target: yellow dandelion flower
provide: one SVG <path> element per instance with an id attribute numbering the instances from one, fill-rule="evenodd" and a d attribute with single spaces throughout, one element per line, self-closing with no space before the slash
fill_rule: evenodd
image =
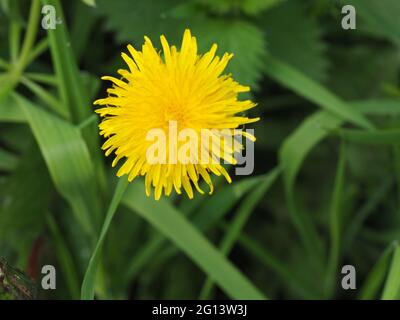
<path id="1" fill-rule="evenodd" d="M 201 56 L 197 51 L 196 38 L 192 36 L 189 30 L 185 30 L 180 50 L 169 45 L 165 37 L 161 36 L 162 53 L 157 51 L 148 37 L 144 37 L 145 41 L 141 51 L 137 51 L 129 44 L 127 48 L 130 54 L 122 53 L 122 57 L 130 70 L 118 69 L 121 79 L 105 76 L 101 79 L 111 81 L 114 85 L 107 90 L 108 98 L 96 100 L 93 104 L 105 106 L 95 111 L 103 118 L 99 126 L 101 134 L 107 139 L 102 148 L 107 156 L 114 152 L 116 156 L 112 164 L 114 167 L 120 159 L 125 159 L 116 176 L 128 175 L 129 182 L 139 176 L 145 176 L 145 189 L 148 197 L 153 187 L 155 199 L 159 199 L 162 193 L 169 196 L 173 188 L 180 195 L 182 186 L 189 198 L 193 198 L 193 186 L 199 193 L 204 193 L 198 184 L 202 178 L 208 185 L 210 195 L 214 191 L 210 174 L 223 175 L 230 184 L 231 179 L 221 163 L 212 160 L 220 157 L 227 163 L 236 164 L 235 153 L 241 151 L 243 147 L 236 137 L 240 135 L 255 140 L 253 135 L 235 129 L 245 124 L 257 121 L 237 114 L 256 106 L 251 100 L 238 101 L 238 93 L 250 91 L 249 87 L 243 86 L 233 80 L 231 75 L 222 74 L 233 55 L 226 53 L 221 57 L 216 56 L 217 45 L 213 44 L 210 50 Z M 158 155 L 162 154 L 165 161 L 151 162 L 147 156 L 154 141 L 150 139 L 148 134 L 153 128 L 165 131 L 164 150 L 158 150 Z M 206 131 L 213 140 L 211 145 L 191 141 L 188 146 L 185 139 L 172 140 L 171 126 L 175 131 L 175 137 L 181 130 L 190 128 L 195 137 L 201 139 Z M 200 154 L 209 156 L 210 161 L 200 161 Z M 176 150 L 181 155 L 187 156 L 185 161 L 178 157 Z M 186 149 L 181 153 L 180 149 L 186 142 Z M 233 141 L 231 145 L 226 143 L 228 137 Z M 222 145 L 215 146 L 216 142 L 223 141 Z"/>

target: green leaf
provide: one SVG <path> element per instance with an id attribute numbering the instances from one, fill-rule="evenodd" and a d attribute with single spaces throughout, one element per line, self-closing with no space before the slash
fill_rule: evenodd
<path id="1" fill-rule="evenodd" d="M 62 102 L 62 106 L 65 110 L 65 114 L 66 114 L 77 123 L 87 118 L 91 114 L 91 109 L 88 103 L 87 99 L 84 95 L 83 86 L 79 74 L 79 70 L 75 60 L 66 26 L 65 18 L 63 14 L 62 8 L 58 0 L 42 0 L 42 3 L 46 5 L 51 5 L 55 7 L 57 13 L 57 17 L 61 19 L 63 23 L 57 25 L 56 29 L 48 29 L 47 32 L 53 64 L 59 86 L 58 87 Z"/>
<path id="2" fill-rule="evenodd" d="M 329 217 L 330 250 L 329 255 L 327 274 L 327 286 L 328 294 L 333 295 L 335 288 L 335 284 L 337 281 L 337 275 L 339 271 L 339 267 L 341 247 L 343 215 L 343 202 L 345 171 L 346 150 L 344 144 L 342 143 L 340 148 L 337 168 L 331 200 L 330 204 Z"/>
<path id="3" fill-rule="evenodd" d="M 393 145 L 400 144 L 400 129 L 394 129 L 378 130 L 371 132 L 366 131 L 362 130 L 350 129 L 337 129 L 332 132 L 339 135 L 342 139 L 356 143 L 364 144 L 379 145 Z"/>
<path id="4" fill-rule="evenodd" d="M 310 151 L 322 140 L 329 135 L 328 129 L 334 130 L 343 124 L 344 120 L 328 112 L 322 111 L 318 111 L 305 119 L 296 129 L 283 143 L 280 150 L 280 160 L 284 170 L 284 175 L 287 185 L 293 184 L 305 158 Z M 358 101 L 350 103 L 355 109 L 361 112 L 376 115 L 390 115 L 388 116 L 400 115 L 400 105 L 398 101 L 394 100 L 370 100 L 366 101 Z"/>
<path id="5" fill-rule="evenodd" d="M 278 59 L 277 59 L 270 56 L 266 58 L 265 65 L 265 71 L 269 76 L 283 85 L 308 99 L 318 105 L 322 108 L 354 124 L 367 129 L 371 129 L 374 127 L 372 123 L 356 110 L 336 96 L 327 89 L 294 68 Z"/>
<path id="6" fill-rule="evenodd" d="M 256 89 L 262 74 L 263 59 L 266 53 L 264 35 L 255 25 L 247 21 L 216 18 L 209 18 L 197 10 L 195 13 L 189 11 L 178 17 L 173 11 L 181 1 L 139 1 L 133 2 L 118 0 L 112 2 L 102 0 L 98 2 L 98 12 L 107 17 L 107 26 L 117 32 L 117 38 L 120 43 L 133 42 L 135 46 L 139 48 L 143 42 L 143 38 L 146 34 L 152 39 L 154 44 L 160 48 L 159 41 L 160 35 L 165 34 L 170 44 L 175 43 L 179 48 L 185 27 L 190 28 L 199 45 L 200 52 L 208 51 L 213 43 L 217 43 L 219 47 L 219 54 L 226 52 L 234 53 L 234 58 L 230 61 L 226 73 L 231 72 L 235 80 L 244 85 L 248 85 Z"/>
<path id="7" fill-rule="evenodd" d="M 378 116 L 387 116 L 394 117 L 400 115 L 400 101 L 395 99 L 369 99 L 367 100 L 351 101 L 351 105 L 358 110 L 363 113 Z"/>
<path id="8" fill-rule="evenodd" d="M 305 6 L 302 1 L 287 1 L 260 15 L 259 24 L 264 32 L 268 45 L 268 51 L 271 55 L 292 66 L 312 79 L 323 82 L 327 79 L 329 62 L 326 53 L 326 46 L 322 38 L 322 34 L 320 24 L 314 17 L 307 15 Z"/>
<path id="9" fill-rule="evenodd" d="M 305 158 L 310 151 L 323 139 L 330 133 L 325 129 L 330 128 L 334 129 L 341 125 L 343 122 L 340 118 L 328 112 L 319 111 L 306 118 L 301 125 L 299 125 L 296 129 L 283 143 L 279 152 L 279 156 L 281 164 L 284 169 L 284 176 L 286 185 L 291 187 L 293 184 Z"/>
<path id="10" fill-rule="evenodd" d="M 23 76 L 20 81 L 23 84 L 54 112 L 60 116 L 64 118 L 68 118 L 68 114 L 65 109 L 61 106 L 60 102 L 50 93 L 38 84 L 28 78 Z"/>
<path id="11" fill-rule="evenodd" d="M 387 85 L 396 86 L 398 78 L 398 70 L 400 66 L 400 58 L 397 48 L 392 46 L 377 46 L 373 47 L 368 44 L 357 44 L 359 45 L 333 47 L 329 52 L 333 62 L 330 69 L 335 71 L 330 74 L 330 78 L 327 84 L 331 91 L 335 92 L 341 97 L 347 99 L 365 99 L 382 95 Z"/>
<path id="12" fill-rule="evenodd" d="M 237 182 L 231 185 L 228 185 L 219 190 L 199 207 L 191 219 L 192 223 L 200 230 L 205 232 L 217 224 L 238 202 L 242 197 L 244 195 L 259 184 L 265 178 L 264 174 L 263 176 L 250 177 Z M 127 279 L 130 279 L 138 274 L 163 247 L 167 241 L 162 235 L 158 234 L 147 242 L 133 258 L 127 269 Z M 189 214 L 188 210 L 181 209 L 185 214 Z M 171 249 L 169 256 L 173 254 Z M 190 200 L 195 201 L 196 199 Z"/>
<path id="13" fill-rule="evenodd" d="M 258 175 L 260 176 L 249 177 L 227 186 L 220 190 L 200 207 L 193 216 L 192 221 L 195 226 L 201 230 L 207 231 L 214 226 L 238 203 L 241 198 L 268 178 L 268 174 Z"/>
<path id="14" fill-rule="evenodd" d="M 255 15 L 260 14 L 261 11 L 266 10 L 283 1 L 284 0 L 220 0 L 216 1 L 212 0 L 195 0 L 196 3 L 207 6 L 209 10 L 218 14 L 226 14 L 232 12 L 237 12 L 238 9 L 249 15 Z"/>
<path id="15" fill-rule="evenodd" d="M 317 236 L 315 230 L 310 225 L 309 218 L 301 215 L 297 208 L 295 201 L 295 181 L 299 171 L 306 157 L 313 148 L 322 140 L 329 135 L 329 130 L 335 130 L 343 124 L 344 120 L 337 116 L 325 111 L 318 111 L 305 119 L 290 136 L 286 138 L 281 147 L 279 153 L 279 159 L 283 172 L 285 191 L 289 206 L 294 222 L 303 238 L 303 242 L 309 244 L 306 246 L 313 247 L 313 242 L 317 241 Z M 400 109 L 399 104 L 396 100 L 369 100 L 367 101 L 358 101 L 350 103 L 353 108 L 362 112 L 377 115 L 390 115 L 399 114 Z"/>
<path id="16" fill-rule="evenodd" d="M 203 52 L 208 51 L 213 43 L 218 44 L 218 51 L 220 55 L 226 52 L 235 54 L 233 58 L 229 63 L 225 73 L 232 73 L 233 78 L 241 84 L 250 86 L 254 89 L 258 89 L 258 82 L 262 76 L 262 69 L 265 62 L 264 59 L 266 55 L 266 43 L 262 31 L 255 25 L 246 21 L 238 20 L 208 19 L 204 20 L 200 19 L 188 24 L 191 26 L 193 33 L 197 38 L 200 48 Z"/>
<path id="17" fill-rule="evenodd" d="M 94 7 L 96 6 L 96 0 L 82 0 L 82 2 L 89 6 Z"/>
<path id="18" fill-rule="evenodd" d="M 266 267 L 270 269 L 274 272 L 286 283 L 288 287 L 293 287 L 298 293 L 302 295 L 307 299 L 316 299 L 318 296 L 311 290 L 304 285 L 303 279 L 299 277 L 289 268 L 288 264 L 281 261 L 272 253 L 266 248 L 256 241 L 252 239 L 245 234 L 241 234 L 239 238 L 239 245 L 243 247 L 246 251 Z"/>
<path id="19" fill-rule="evenodd" d="M 247 221 L 257 205 L 261 200 L 280 174 L 280 169 L 276 168 L 271 171 L 260 183 L 257 188 L 245 196 L 236 212 L 234 217 L 223 238 L 220 245 L 220 251 L 223 255 L 227 256 L 232 249 L 239 237 Z M 209 299 L 212 292 L 214 283 L 211 278 L 208 277 L 204 285 L 200 295 L 200 299 Z"/>
<path id="20" fill-rule="evenodd" d="M 382 296 L 382 300 L 396 300 L 400 298 L 400 246 L 396 245 L 393 253 L 392 260 L 388 276 L 387 277 L 385 285 Z"/>
<path id="21" fill-rule="evenodd" d="M 284 1 L 285 0 L 242 0 L 241 3 L 242 10 L 246 13 L 250 15 L 257 15 L 261 13 L 263 11 L 268 10 Z"/>
<path id="22" fill-rule="evenodd" d="M 355 7 L 357 14 L 360 19 L 357 23 L 357 27 L 374 35 L 379 36 L 383 36 L 397 44 L 400 45 L 400 22 L 398 18 L 398 15 L 400 11 L 400 2 L 396 0 L 342 0 L 342 4 L 349 4 Z"/>
<path id="23" fill-rule="evenodd" d="M 0 75 L 0 101 L 9 95 L 18 84 L 21 75 L 29 63 L 30 53 L 36 49 L 31 49 L 35 41 L 38 29 L 38 25 L 40 17 L 40 0 L 33 0 L 30 4 L 29 17 L 23 42 L 17 61 L 12 61 L 13 67 L 9 68 L 8 73 Z M 15 59 L 16 44 L 19 40 L 19 36 L 15 31 L 14 34 L 10 35 L 15 40 L 9 39 L 13 42 L 11 51 L 12 59 Z M 13 24 L 16 22 L 12 17 Z"/>
<path id="24" fill-rule="evenodd" d="M 384 251 L 370 271 L 360 290 L 359 299 L 364 300 L 371 300 L 375 298 L 379 290 L 382 286 L 386 275 L 389 268 L 390 260 L 394 250 L 398 245 L 395 243 L 390 244 Z"/>
<path id="25" fill-rule="evenodd" d="M 84 278 L 82 285 L 81 294 L 81 299 L 86 300 L 91 300 L 94 298 L 95 280 L 96 275 L 101 255 L 102 246 L 115 213 L 126 189 L 128 182 L 126 178 L 120 178 L 107 212 L 101 231 L 94 250 L 90 259 Z"/>
<path id="26" fill-rule="evenodd" d="M 50 114 L 42 110 L 21 96 L 14 95 L 18 105 L 24 113 L 38 144 L 44 158 L 53 181 L 58 191 L 68 202 L 72 208 L 76 218 L 81 224 L 88 235 L 94 235 L 95 226 L 94 222 L 99 213 L 98 201 L 96 198 L 96 187 L 93 167 L 87 147 L 81 135 L 80 131 L 69 123 Z"/>
<path id="27" fill-rule="evenodd" d="M 1 187 L 0 202 L 0 243 L 8 242 L 18 253 L 26 249 L 30 250 L 33 242 L 43 228 L 45 220 L 45 213 L 50 201 L 52 190 L 52 185 L 44 162 L 37 147 L 27 131 L 28 135 L 25 139 L 28 140 L 28 145 L 22 152 L 21 156 L 15 164 L 15 169 L 5 177 L 4 186 Z"/>
<path id="28" fill-rule="evenodd" d="M 222 0 L 218 1 L 208 0 L 195 0 L 195 3 L 198 4 L 205 6 L 212 12 L 219 14 L 225 14 L 232 10 L 242 7 L 240 1 L 232 0 Z"/>
<path id="29" fill-rule="evenodd" d="M 235 299 L 265 299 L 265 297 L 242 273 L 220 254 L 216 248 L 205 238 L 201 234 L 181 213 L 162 199 L 158 201 L 144 197 L 143 187 L 138 184 L 132 184 L 124 199 L 124 203 L 141 216 L 170 240 L 199 266 L 205 273 L 216 281 L 216 282 L 227 295 Z"/>
<path id="30" fill-rule="evenodd" d="M 76 124 L 80 123 L 93 114 L 93 109 L 90 102 L 92 92 L 86 88 L 80 74 L 73 50 L 61 4 L 59 0 L 42 0 L 43 4 L 55 6 L 57 14 L 57 18 L 61 19 L 63 23 L 57 25 L 56 29 L 48 29 L 47 32 L 54 70 L 57 77 L 58 88 L 62 105 L 60 108 L 64 108 L 67 119 L 71 120 Z M 97 133 L 98 129 L 95 123 L 91 123 L 82 133 L 83 137 L 86 142 L 93 161 L 96 174 L 95 178 L 100 186 L 99 191 L 104 191 L 106 183 L 105 174 L 101 150 L 99 145 L 100 139 Z"/>
<path id="31" fill-rule="evenodd" d="M 345 248 L 351 248 L 353 244 L 354 240 L 359 233 L 363 224 L 366 220 L 371 215 L 375 212 L 377 212 L 377 208 L 382 202 L 390 191 L 392 190 L 394 182 L 394 177 L 390 176 L 385 178 L 377 185 L 372 194 L 364 204 L 353 214 L 350 223 L 346 227 L 346 231 L 344 235 L 343 243 Z"/>
<path id="32" fill-rule="evenodd" d="M 226 186 L 217 192 L 200 206 L 196 211 L 191 219 L 192 224 L 198 229 L 203 232 L 206 232 L 216 226 L 234 207 L 242 198 L 246 194 L 251 190 L 256 187 L 268 178 L 268 174 L 267 174 L 246 178 L 231 185 Z M 135 274 L 140 271 L 143 267 L 153 256 L 157 255 L 157 251 L 161 248 L 164 241 L 163 237 L 161 236 L 153 239 L 148 243 L 132 262 L 130 270 L 131 274 Z M 159 255 L 162 263 L 177 254 L 178 250 L 174 247 L 167 247 Z M 187 214 L 191 212 L 184 212 Z"/>
<path id="33" fill-rule="evenodd" d="M 103 32 L 99 33 L 95 36 L 95 28 L 99 18 L 94 14 L 95 10 L 93 7 L 96 7 L 95 0 L 91 0 L 94 5 L 88 5 L 83 2 L 78 1 L 74 3 L 71 15 L 73 18 L 70 28 L 70 39 L 73 44 L 73 48 L 76 59 L 78 62 L 85 58 L 90 59 L 96 67 L 98 62 L 101 58 L 97 54 L 101 55 L 103 50 L 97 47 L 96 53 L 93 52 L 89 55 L 84 55 L 91 43 L 98 43 L 96 36 L 98 36 L 102 37 Z M 86 66 L 87 69 L 90 69 L 90 66 Z M 85 66 L 87 60 L 84 60 Z"/>
<path id="34" fill-rule="evenodd" d="M 310 252 L 314 251 L 321 252 L 320 243 L 314 226 L 313 226 L 309 217 L 302 214 L 298 209 L 296 204 L 294 186 L 296 177 L 306 156 L 320 140 L 321 140 L 328 134 L 320 126 L 332 127 L 336 127 L 341 124 L 341 120 L 335 116 L 327 112 L 317 112 L 306 119 L 283 143 L 279 153 L 280 164 L 283 169 L 283 173 L 285 192 L 292 219 L 301 237 L 304 244 Z"/>
<path id="35" fill-rule="evenodd" d="M 144 35 L 149 36 L 152 40 L 156 41 L 162 33 L 168 36 L 168 40 L 174 43 L 182 38 L 182 33 L 177 30 L 183 30 L 185 23 L 180 20 L 175 18 L 171 15 L 171 11 L 179 4 L 184 2 L 179 0 L 157 1 L 139 0 L 135 1 L 115 0 L 111 1 L 105 0 L 97 0 L 96 12 L 101 15 L 106 17 L 106 25 L 107 29 L 115 31 L 118 43 L 132 43 L 137 46 L 141 46 Z"/>
<path id="36" fill-rule="evenodd" d="M 25 121 L 25 117 L 23 113 L 16 103 L 15 99 L 12 95 L 8 95 L 8 96 L 1 100 L 0 103 L 0 122 L 23 122 Z"/>

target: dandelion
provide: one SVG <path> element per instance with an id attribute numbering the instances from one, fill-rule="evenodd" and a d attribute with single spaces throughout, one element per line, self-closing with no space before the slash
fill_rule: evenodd
<path id="1" fill-rule="evenodd" d="M 122 79 L 106 76 L 101 79 L 111 81 L 114 85 L 107 90 L 108 98 L 96 100 L 93 104 L 105 106 L 96 110 L 103 119 L 99 126 L 101 135 L 107 139 L 102 148 L 107 156 L 114 152 L 116 156 L 111 166 L 116 165 L 120 159 L 125 159 L 116 176 L 128 175 L 128 180 L 132 181 L 139 176 L 145 176 L 145 189 L 148 197 L 154 187 L 154 199 L 159 199 L 162 193 L 169 196 L 174 188 L 179 195 L 183 187 L 189 198 L 193 198 L 193 188 L 203 194 L 203 190 L 199 187 L 200 180 L 204 180 L 209 187 L 209 193 L 213 193 L 212 173 L 220 177 L 221 173 L 230 184 L 232 180 L 222 164 L 212 161 L 204 163 L 192 158 L 188 163 L 183 161 L 172 162 L 170 151 L 172 145 L 167 133 L 165 148 L 167 160 L 165 163 L 150 163 L 146 156 L 149 147 L 154 143 L 147 138 L 147 133 L 153 129 L 161 129 L 167 131 L 171 122 L 176 123 L 177 130 L 191 128 L 200 138 L 202 129 L 212 129 L 223 130 L 224 134 L 211 133 L 219 139 L 226 141 L 227 135 L 234 140 L 231 148 L 224 144 L 221 148 L 224 152 L 222 157 L 226 163 L 236 164 L 234 154 L 244 148 L 235 136 L 239 134 L 234 129 L 258 120 L 258 118 L 252 119 L 239 114 L 254 107 L 255 103 L 249 100 L 238 101 L 238 93 L 247 92 L 251 89 L 235 82 L 230 74 L 222 74 L 233 55 L 226 53 L 221 57 L 216 56 L 217 45 L 213 44 L 208 52 L 201 56 L 197 51 L 197 42 L 189 30 L 185 30 L 180 50 L 169 45 L 165 37 L 161 36 L 162 53 L 157 51 L 148 37 L 144 37 L 145 41 L 141 51 L 137 51 L 129 44 L 127 48 L 130 54 L 122 53 L 122 57 L 130 70 L 117 70 Z M 199 154 L 209 154 L 212 160 L 220 150 L 203 145 L 198 147 Z M 252 135 L 240 132 L 239 135 L 255 140 Z M 181 140 L 178 147 L 183 145 Z"/>

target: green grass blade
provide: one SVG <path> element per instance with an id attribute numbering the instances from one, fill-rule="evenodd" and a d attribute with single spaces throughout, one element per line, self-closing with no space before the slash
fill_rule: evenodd
<path id="1" fill-rule="evenodd" d="M 138 184 L 132 184 L 129 189 L 124 203 L 136 212 L 176 245 L 181 250 L 189 257 L 209 276 L 214 279 L 226 294 L 230 297 L 236 299 L 265 299 L 265 297 L 240 271 L 221 255 L 215 247 L 205 238 L 201 234 L 179 211 L 162 199 L 158 201 L 144 197 L 142 186 Z"/>
<path id="2" fill-rule="evenodd" d="M 16 63 L 20 49 L 21 32 L 22 26 L 21 22 L 17 19 L 20 13 L 19 3 L 15 1 L 9 3 L 10 7 L 10 14 L 11 18 L 9 30 L 9 45 L 10 59 L 12 63 Z"/>
<path id="3" fill-rule="evenodd" d="M 82 2 L 83 2 L 87 5 L 93 7 L 97 6 L 96 5 L 96 1 L 94 0 L 82 0 Z"/>
<path id="4" fill-rule="evenodd" d="M 324 138 L 329 134 L 324 128 L 337 128 L 342 122 L 338 117 L 324 111 L 320 111 L 312 115 L 305 120 L 283 143 L 279 153 L 280 164 L 283 169 L 284 186 L 290 214 L 294 224 L 298 231 L 306 248 L 311 253 L 321 256 L 322 250 L 318 236 L 314 226 L 313 226 L 309 216 L 303 215 L 297 207 L 294 190 L 296 177 L 305 158 L 310 151 Z"/>
<path id="5" fill-rule="evenodd" d="M 26 72 L 25 71 L 24 76 L 33 81 L 44 84 L 50 86 L 56 86 L 58 85 L 57 81 L 57 77 L 51 74 L 44 73 L 30 72 Z"/>
<path id="6" fill-rule="evenodd" d="M 400 129 L 394 129 L 378 130 L 371 132 L 366 131 L 362 130 L 350 129 L 339 129 L 332 132 L 338 135 L 343 139 L 352 142 L 361 144 L 374 145 L 389 145 L 400 144 Z"/>
<path id="7" fill-rule="evenodd" d="M 93 35 L 94 27 L 98 21 L 97 16 L 93 13 L 94 9 L 87 6 L 79 2 L 75 2 L 73 6 L 73 10 L 72 13 L 74 18 L 72 21 L 70 29 L 70 34 L 71 40 L 74 45 L 73 49 L 77 61 L 81 60 L 82 56 L 86 54 L 86 51 Z"/>
<path id="8" fill-rule="evenodd" d="M 69 119 L 75 124 L 79 124 L 93 114 L 93 108 L 90 99 L 90 95 L 91 91 L 85 86 L 76 61 L 62 8 L 61 4 L 59 0 L 42 0 L 43 4 L 55 6 L 57 17 L 61 19 L 63 23 L 57 25 L 56 29 L 48 29 L 47 32 L 54 70 L 57 78 L 59 94 L 62 105 Z M 100 192 L 106 190 L 106 180 L 103 159 L 100 147 L 100 139 L 97 133 L 98 129 L 96 123 L 92 123 L 81 132 L 86 142 L 93 159 L 95 169 L 97 173 L 96 178 L 100 187 Z"/>
<path id="9" fill-rule="evenodd" d="M 235 184 L 226 186 L 212 197 L 201 207 L 197 211 L 191 219 L 191 221 L 197 228 L 203 232 L 205 232 L 211 229 L 219 223 L 241 198 L 243 194 L 245 194 L 249 191 L 254 188 L 266 178 L 267 174 L 251 177 L 242 180 Z M 165 263 L 166 260 L 174 256 L 179 251 L 174 247 L 169 247 L 164 249 L 159 255 L 159 263 Z"/>
<path id="10" fill-rule="evenodd" d="M 78 129 L 67 122 L 54 116 L 39 108 L 21 96 L 14 95 L 18 105 L 24 113 L 39 146 L 44 158 L 53 181 L 58 191 L 68 202 L 72 208 L 76 218 L 81 224 L 87 234 L 94 237 L 95 233 L 95 219 L 99 213 L 98 203 L 96 197 L 96 190 L 93 166 L 90 157 L 87 147 Z"/>
<path id="11" fill-rule="evenodd" d="M 341 244 L 342 219 L 343 215 L 342 211 L 343 209 L 343 197 L 345 173 L 345 163 L 346 153 L 344 144 L 342 143 L 340 148 L 339 157 L 333 191 L 330 205 L 329 220 L 330 249 L 327 272 L 327 292 L 329 296 L 333 295 L 335 288 L 335 284 L 337 280 L 336 276 L 339 270 L 339 264 Z"/>
<path id="12" fill-rule="evenodd" d="M 57 25 L 56 29 L 48 29 L 47 32 L 52 59 L 59 86 L 58 86 L 63 107 L 65 108 L 67 113 L 74 122 L 77 123 L 87 118 L 91 113 L 91 109 L 84 94 L 82 82 L 79 75 L 79 71 L 74 56 L 66 26 L 66 22 L 59 0 L 42 0 L 43 5 L 51 5 L 55 7 L 57 13 L 57 17 L 61 19 L 63 23 Z"/>
<path id="13" fill-rule="evenodd" d="M 268 56 L 264 66 L 266 66 L 265 71 L 269 76 L 277 81 L 284 86 L 291 89 L 300 95 L 308 99 L 318 105 L 322 108 L 341 118 L 361 127 L 367 129 L 373 129 L 374 127 L 367 118 L 366 118 L 359 112 L 343 101 L 321 85 L 295 69 L 289 65 L 275 58 Z"/>
<path id="14" fill-rule="evenodd" d="M 382 296 L 382 300 L 396 300 L 400 298 L 400 246 L 396 244 L 393 254 L 390 269 L 386 281 Z"/>
<path id="15" fill-rule="evenodd" d="M 384 280 L 388 270 L 389 269 L 390 259 L 394 250 L 397 246 L 397 243 L 393 243 L 386 248 L 378 260 L 372 268 L 362 286 L 360 290 L 359 299 L 364 300 L 371 300 L 377 297 L 378 292 L 383 285 Z"/>
<path id="16" fill-rule="evenodd" d="M 191 220 L 194 225 L 200 230 L 204 232 L 216 225 L 242 197 L 246 193 L 253 188 L 265 178 L 265 174 L 261 176 L 252 177 L 241 180 L 234 184 L 226 186 L 217 192 L 204 203 L 204 205 L 199 208 Z M 138 274 L 142 270 L 144 266 L 148 264 L 153 256 L 157 255 L 167 242 L 166 238 L 159 234 L 145 244 L 133 258 L 127 269 L 127 279 L 130 279 Z M 169 257 L 177 250 L 171 250 L 167 256 Z"/>
<path id="17" fill-rule="evenodd" d="M 351 101 L 349 104 L 364 114 L 368 114 L 376 116 L 400 116 L 400 101 L 395 99 L 370 99 L 368 100 Z"/>
<path id="18" fill-rule="evenodd" d="M 363 224 L 368 217 L 374 213 L 374 212 L 384 199 L 385 196 L 392 190 L 394 183 L 394 179 L 391 175 L 382 181 L 377 187 L 373 193 L 357 212 L 355 212 L 346 228 L 343 240 L 344 250 L 348 250 L 352 247 L 354 240 L 359 233 Z"/>
<path id="19" fill-rule="evenodd" d="M 201 230 L 208 230 L 217 224 L 238 202 L 242 197 L 260 184 L 266 178 L 267 174 L 259 175 L 260 176 L 249 177 L 231 185 L 228 185 L 213 196 L 202 206 L 198 209 L 191 220 L 196 227 Z"/>
<path id="20" fill-rule="evenodd" d="M 40 17 L 40 0 L 32 0 L 30 4 L 30 8 L 28 21 L 24 38 L 20 52 L 17 61 L 13 61 L 13 67 L 9 69 L 9 71 L 5 78 L 0 79 L 0 101 L 9 95 L 17 85 L 24 69 L 27 65 L 30 52 L 35 41 L 37 33 L 39 28 L 38 28 Z"/>
<path id="21" fill-rule="evenodd" d="M 257 187 L 257 188 L 246 195 L 235 214 L 235 216 L 226 233 L 220 245 L 220 252 L 225 256 L 227 256 L 234 246 L 244 227 L 254 209 L 268 190 L 276 180 L 280 173 L 280 169 L 276 168 L 271 171 Z M 200 294 L 200 299 L 209 299 L 212 294 L 214 283 L 208 276 Z"/>
<path id="22" fill-rule="evenodd" d="M 31 80 L 26 77 L 22 76 L 21 79 L 21 83 L 24 85 L 43 102 L 53 111 L 58 115 L 66 119 L 68 119 L 68 113 L 66 113 L 60 102 L 49 92 L 42 87 L 38 84 Z"/>
<path id="23" fill-rule="evenodd" d="M 383 0 L 379 1 L 371 0 L 341 0 L 342 5 L 353 5 L 357 11 L 357 19 L 359 16 L 362 20 L 362 29 L 367 31 L 374 35 L 382 36 L 394 42 L 395 44 L 400 45 L 400 24 L 397 18 L 400 7 L 398 0 Z"/>
<path id="24" fill-rule="evenodd" d="M 345 121 L 341 118 L 325 111 L 319 111 L 306 118 L 303 122 L 283 143 L 279 152 L 280 163 L 283 169 L 283 175 L 286 194 L 290 211 L 300 233 L 303 234 L 303 242 L 308 243 L 311 248 L 313 243 L 318 238 L 312 228 L 308 232 L 306 225 L 310 223 L 302 219 L 308 219 L 301 216 L 296 206 L 295 199 L 295 181 L 301 167 L 305 159 L 311 150 L 320 142 L 329 135 L 329 130 L 334 130 L 339 128 Z M 354 101 L 350 103 L 353 107 L 363 113 L 377 115 L 396 115 L 400 114 L 400 105 L 397 100 L 385 99 L 375 99 L 377 100 L 359 101 Z"/>
<path id="25" fill-rule="evenodd" d="M 256 241 L 252 239 L 247 235 L 243 233 L 239 237 L 239 245 L 243 247 L 246 251 L 262 264 L 266 267 L 270 269 L 280 277 L 289 287 L 293 287 L 303 298 L 310 299 L 317 299 L 319 296 L 312 290 L 303 284 L 303 281 L 295 274 L 289 269 L 287 264 L 280 261 L 280 259 L 270 252 Z"/>
<path id="26" fill-rule="evenodd" d="M 281 165 L 283 166 L 286 185 L 291 186 L 296 178 L 301 166 L 309 152 L 321 141 L 327 136 L 329 135 L 327 128 L 336 129 L 344 122 L 337 117 L 327 112 L 320 111 L 313 114 L 304 120 L 302 124 L 296 128 L 296 129 L 283 143 L 279 153 Z"/>
<path id="27" fill-rule="evenodd" d="M 17 104 L 14 97 L 11 95 L 9 95 L 0 101 L 0 122 L 14 122 L 16 123 L 25 122 L 25 118 L 24 114 Z"/>
<path id="28" fill-rule="evenodd" d="M 42 233 L 45 223 L 45 214 L 50 203 L 50 199 L 54 194 L 51 182 L 50 177 L 47 173 L 47 169 L 39 150 L 35 144 L 32 137 L 23 137 L 29 142 L 26 146 L 19 150 L 19 159 L 14 170 L 6 175 L 2 175 L 1 192 L 0 219 L 0 247 L 9 242 L 17 252 L 26 251 L 24 248 L 30 249 L 38 234 Z M 0 250 L 2 256 L 5 252 L 1 249 Z M 30 131 L 24 130 L 25 134 Z"/>
<path id="29" fill-rule="evenodd" d="M 107 212 L 101 231 L 100 235 L 97 241 L 96 245 L 89 262 L 84 278 L 82 285 L 81 292 L 81 299 L 86 300 L 90 300 L 94 299 L 95 280 L 100 260 L 102 246 L 105 239 L 106 235 L 115 213 L 126 189 L 128 182 L 126 178 L 120 178 L 112 199 Z"/>

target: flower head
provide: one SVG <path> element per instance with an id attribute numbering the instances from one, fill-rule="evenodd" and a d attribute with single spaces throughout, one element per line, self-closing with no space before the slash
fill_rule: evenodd
<path id="1" fill-rule="evenodd" d="M 227 163 L 236 164 L 234 154 L 244 148 L 235 136 L 245 136 L 254 140 L 253 136 L 237 130 L 240 126 L 259 120 L 237 115 L 255 106 L 251 100 L 238 101 L 238 93 L 250 91 L 249 87 L 243 86 L 233 80 L 231 75 L 222 74 L 233 55 L 226 53 L 221 57 L 216 56 L 217 45 L 215 43 L 208 52 L 201 56 L 197 51 L 196 38 L 191 36 L 190 30 L 185 30 L 180 50 L 174 46 L 170 46 L 165 37 L 161 36 L 162 53 L 155 49 L 150 39 L 146 37 L 141 51 L 137 51 L 129 44 L 127 48 L 130 54 L 122 53 L 122 57 L 130 70 L 121 69 L 117 72 L 123 77 L 119 79 L 105 75 L 102 80 L 110 80 L 114 85 L 107 90 L 109 97 L 93 102 L 104 107 L 96 110 L 103 119 L 99 126 L 101 134 L 107 139 L 102 148 L 107 156 L 114 152 L 116 156 L 112 165 L 115 166 L 120 159 L 126 159 L 116 175 L 128 175 L 129 182 L 139 176 L 145 176 L 145 187 L 148 197 L 153 187 L 155 198 L 159 199 L 164 190 L 165 195 L 170 195 L 173 187 L 179 195 L 183 186 L 190 199 L 193 197 L 193 188 L 204 194 L 199 185 L 201 178 L 207 183 L 211 194 L 214 190 L 210 174 L 223 175 L 230 184 L 231 179 L 221 163 L 213 160 L 219 157 Z M 149 150 L 154 143 L 154 138 L 149 140 L 149 132 L 156 129 L 165 131 L 164 149 L 157 152 L 158 156 L 163 155 L 164 161 L 155 162 L 149 161 Z M 201 139 L 206 131 L 212 140 L 212 145 L 183 140 L 181 135 L 174 141 L 171 131 L 172 126 L 176 135 L 182 130 L 191 129 L 191 137 Z M 200 155 L 208 155 L 211 161 L 199 161 Z M 186 155 L 186 162 L 176 155 Z M 216 147 L 216 142 L 224 143 Z M 185 144 L 187 149 L 180 150 Z M 226 143 L 231 138 L 232 144 Z"/>

